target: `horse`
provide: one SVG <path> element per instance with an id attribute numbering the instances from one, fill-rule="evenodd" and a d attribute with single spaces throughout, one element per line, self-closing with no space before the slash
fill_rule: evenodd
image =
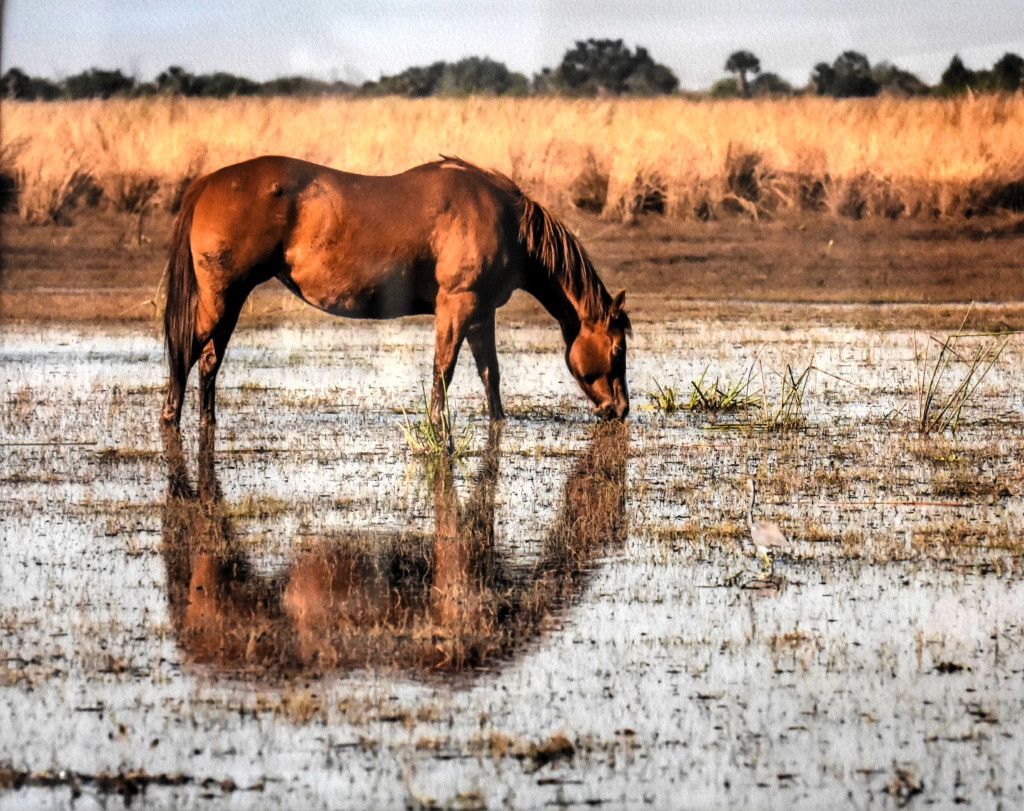
<path id="1" fill-rule="evenodd" d="M 624 420 L 630 408 L 626 376 L 626 337 L 632 333 L 623 290 L 611 297 L 582 245 L 568 229 L 507 176 L 451 156 L 390 176 L 360 175 L 282 156 L 264 156 L 219 169 L 194 181 L 185 192 L 172 232 L 169 248 L 167 300 L 164 319 L 169 378 L 160 420 L 164 426 L 179 427 L 188 375 L 198 361 L 201 426 L 215 425 L 215 381 L 243 303 L 255 287 L 275 277 L 309 305 L 338 316 L 382 319 L 421 314 L 434 314 L 435 342 L 430 413 L 434 425 L 442 425 L 448 391 L 463 340 L 468 342 L 485 390 L 490 422 L 504 420 L 495 343 L 495 312 L 519 288 L 531 293 L 561 326 L 568 368 L 602 420 Z"/>

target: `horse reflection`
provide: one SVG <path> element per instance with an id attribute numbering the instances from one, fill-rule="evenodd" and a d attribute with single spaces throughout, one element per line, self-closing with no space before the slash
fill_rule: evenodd
<path id="1" fill-rule="evenodd" d="M 246 552 L 253 541 L 238 542 L 215 474 L 212 432 L 206 433 L 200 447 L 196 488 L 190 484 L 177 432 L 167 431 L 164 438 L 169 475 L 163 538 L 171 621 L 186 659 L 243 677 L 289 676 L 358 668 L 395 669 L 418 673 L 466 671 L 507 660 L 539 633 L 544 619 L 580 594 L 593 560 L 621 542 L 625 532 L 624 505 L 628 426 L 615 423 L 593 425 L 593 437 L 565 484 L 560 508 L 535 563 L 520 566 L 496 550 L 494 534 L 495 495 L 500 467 L 500 430 L 491 433 L 470 498 L 460 504 L 450 461 L 439 463 L 433 474 L 434 535 L 355 531 L 321 538 L 273 575 L 257 571 Z"/>

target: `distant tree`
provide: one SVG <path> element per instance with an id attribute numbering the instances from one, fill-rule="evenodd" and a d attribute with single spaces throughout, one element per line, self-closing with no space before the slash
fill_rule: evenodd
<path id="1" fill-rule="evenodd" d="M 502 63 L 487 58 L 469 57 L 454 63 L 439 61 L 427 66 L 409 68 L 399 74 L 381 77 L 378 81 L 365 82 L 359 92 L 369 95 L 398 95 L 407 97 L 482 95 L 524 95 L 528 90 L 528 80 L 523 74 L 512 72 Z"/>
<path id="2" fill-rule="evenodd" d="M 0 96 L 9 99 L 36 100 L 50 100 L 58 98 L 62 95 L 62 90 L 58 85 L 48 80 L 27 75 L 20 69 L 12 66 L 0 79 Z"/>
<path id="3" fill-rule="evenodd" d="M 751 94 L 747 73 L 752 73 L 756 74 L 760 72 L 760 61 L 751 51 L 741 50 L 733 53 L 729 56 L 724 69 L 728 72 L 738 74 L 741 93 L 744 98 L 749 98 Z"/>
<path id="4" fill-rule="evenodd" d="M 323 95 L 327 93 L 330 85 L 325 82 L 300 76 L 289 76 L 276 78 L 263 83 L 260 88 L 261 95 L 274 96 L 302 96 Z"/>
<path id="5" fill-rule="evenodd" d="M 645 48 L 637 47 L 635 53 L 623 44 L 623 40 L 590 39 L 576 42 L 574 47 L 564 54 L 562 61 L 554 71 L 540 76 L 534 84 L 547 90 L 581 96 L 634 94 L 639 95 L 653 95 L 671 93 L 678 87 L 678 79 L 670 69 L 654 61 Z"/>
<path id="6" fill-rule="evenodd" d="M 1017 54 L 1007 52 L 993 65 L 992 72 L 993 83 L 998 90 L 1013 92 L 1024 87 L 1024 58 Z"/>
<path id="7" fill-rule="evenodd" d="M 835 72 L 830 64 L 823 62 L 819 62 L 813 69 L 810 79 L 818 95 L 832 95 L 833 86 L 835 81 Z"/>
<path id="8" fill-rule="evenodd" d="M 626 94 L 640 96 L 654 96 L 672 93 L 678 88 L 678 80 L 674 73 L 666 66 L 655 62 L 649 58 L 638 60 L 637 66 L 626 80 Z M 637 48 L 637 57 L 647 56 L 647 52 L 642 48 Z"/>
<path id="9" fill-rule="evenodd" d="M 156 83 L 160 92 L 179 95 L 193 95 L 193 84 L 195 77 L 179 66 L 170 66 L 166 71 L 162 72 L 157 76 Z"/>
<path id="10" fill-rule="evenodd" d="M 879 92 L 879 85 L 872 76 L 870 63 L 864 55 L 854 51 L 845 51 L 830 66 L 825 63 L 819 63 L 812 72 L 811 79 L 819 95 L 829 95 L 839 98 L 874 96 Z"/>
<path id="11" fill-rule="evenodd" d="M 709 90 L 709 94 L 712 98 L 721 99 L 739 98 L 741 95 L 741 91 L 739 83 L 737 79 L 732 77 L 728 77 L 717 80 Z"/>
<path id="12" fill-rule="evenodd" d="M 63 83 L 67 93 L 72 99 L 97 98 L 105 99 L 117 95 L 128 95 L 133 91 L 135 84 L 134 78 L 125 76 L 119 68 L 112 71 L 95 68 L 91 68 L 78 74 L 68 77 Z"/>
<path id="13" fill-rule="evenodd" d="M 871 76 L 882 92 L 897 96 L 916 96 L 927 95 L 931 89 L 914 74 L 901 69 L 889 62 L 881 62 L 872 67 Z"/>
<path id="14" fill-rule="evenodd" d="M 772 96 L 784 96 L 791 95 L 793 91 L 792 85 L 773 72 L 761 72 L 750 82 L 749 91 L 752 97 Z"/>
<path id="15" fill-rule="evenodd" d="M 833 64 L 833 68 L 835 76 L 833 84 L 832 94 L 838 98 L 875 96 L 880 88 L 872 77 L 870 64 L 866 56 L 854 51 L 846 51 L 837 58 Z"/>
<path id="16" fill-rule="evenodd" d="M 382 76 L 377 82 L 367 81 L 361 88 L 362 93 L 370 95 L 395 95 L 409 97 L 424 97 L 432 95 L 438 83 L 446 65 L 442 60 L 427 66 L 410 67 L 398 74 L 387 76 Z"/>
<path id="17" fill-rule="evenodd" d="M 954 93 L 964 92 L 976 82 L 976 73 L 965 66 L 959 55 L 954 55 L 946 69 L 941 75 L 940 84 L 941 92 Z"/>
<path id="18" fill-rule="evenodd" d="M 216 72 L 212 74 L 205 74 L 194 76 L 192 84 L 192 95 L 207 97 L 225 98 L 233 96 L 243 96 L 254 95 L 260 91 L 260 84 L 247 78 L 237 76 L 224 72 Z"/>
<path id="19" fill-rule="evenodd" d="M 260 87 L 260 94 L 268 96 L 306 96 L 343 95 L 353 93 L 356 88 L 348 83 L 341 81 L 328 82 L 301 76 L 278 77 L 263 83 Z"/>
<path id="20" fill-rule="evenodd" d="M 528 89 L 528 80 L 523 74 L 512 72 L 504 64 L 485 57 L 469 57 L 452 64 L 446 64 L 433 91 L 437 95 L 453 96 L 474 95 L 525 95 Z"/>
<path id="21" fill-rule="evenodd" d="M 263 85 L 250 79 L 223 72 L 217 72 L 210 74 L 193 74 L 178 66 L 171 66 L 156 77 L 156 87 L 158 92 L 167 94 L 194 97 L 209 97 L 224 98 L 232 96 L 241 96 L 254 95 L 261 92 Z"/>
<path id="22" fill-rule="evenodd" d="M 0 79 L 0 83 L 2 83 L 2 93 L 4 98 L 13 99 L 27 99 L 31 78 L 17 67 L 11 67 Z"/>

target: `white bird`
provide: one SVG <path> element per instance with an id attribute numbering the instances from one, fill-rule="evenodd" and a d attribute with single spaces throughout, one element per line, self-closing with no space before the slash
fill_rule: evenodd
<path id="1" fill-rule="evenodd" d="M 749 481 L 751 496 L 747 519 L 751 537 L 757 556 L 763 560 L 765 565 L 765 571 L 771 571 L 773 567 L 771 552 L 788 546 L 788 540 L 776 524 L 765 520 L 754 520 L 754 511 L 757 490 L 755 482 L 752 477 Z"/>

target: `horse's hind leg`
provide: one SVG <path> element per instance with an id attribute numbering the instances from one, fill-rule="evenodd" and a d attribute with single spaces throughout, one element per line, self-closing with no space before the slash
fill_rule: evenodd
<path id="1" fill-rule="evenodd" d="M 191 363 L 187 367 L 183 357 L 169 360 L 169 373 L 167 389 L 161 415 L 161 422 L 164 427 L 174 429 L 180 422 L 181 414 L 188 375 L 191 369 Z"/>
<path id="2" fill-rule="evenodd" d="M 216 423 L 215 402 L 216 377 L 224 357 L 227 345 L 238 319 L 245 296 L 226 296 L 218 301 L 206 317 L 201 319 L 205 324 L 200 323 L 198 331 L 201 336 L 202 349 L 198 359 L 199 373 L 200 426 L 211 426 Z"/>

